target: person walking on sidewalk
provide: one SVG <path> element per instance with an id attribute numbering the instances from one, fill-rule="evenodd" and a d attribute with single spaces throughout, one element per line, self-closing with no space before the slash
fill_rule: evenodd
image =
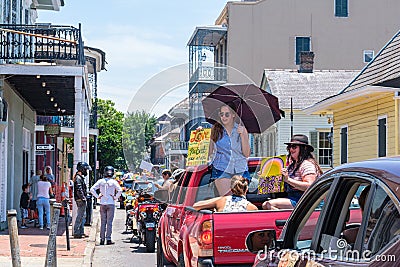
<path id="1" fill-rule="evenodd" d="M 91 187 L 90 191 L 92 195 L 99 199 L 100 207 L 101 222 L 100 235 L 100 245 L 104 245 L 106 239 L 106 245 L 111 245 L 115 243 L 111 239 L 112 229 L 112 225 L 114 217 L 115 209 L 115 200 L 118 199 L 122 192 L 122 190 L 118 182 L 113 179 L 114 173 L 114 169 L 111 165 L 104 168 L 104 178 L 99 180 Z M 100 190 L 100 195 L 95 191 L 98 189 Z"/>
<path id="2" fill-rule="evenodd" d="M 43 230 L 44 224 L 43 219 L 44 211 L 46 214 L 46 223 L 47 229 L 50 229 L 50 222 L 51 224 L 50 217 L 50 194 L 53 195 L 53 191 L 50 183 L 45 175 L 41 175 L 41 179 L 38 183 L 37 204 L 39 220 L 39 225 L 41 230 Z"/>
<path id="3" fill-rule="evenodd" d="M 85 217 L 86 215 L 87 188 L 84 177 L 89 173 L 87 172 L 92 170 L 88 163 L 84 162 L 78 162 L 77 167 L 77 172 L 73 178 L 74 186 L 74 199 L 76 203 L 77 209 L 77 215 L 74 223 L 73 234 L 74 238 L 81 238 L 85 237 L 84 230 Z"/>

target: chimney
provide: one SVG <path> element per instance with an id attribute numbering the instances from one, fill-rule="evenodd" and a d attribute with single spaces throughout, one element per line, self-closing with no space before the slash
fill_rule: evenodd
<path id="1" fill-rule="evenodd" d="M 310 51 L 303 51 L 301 52 L 300 53 L 300 64 L 298 72 L 301 73 L 313 73 L 314 53 Z"/>

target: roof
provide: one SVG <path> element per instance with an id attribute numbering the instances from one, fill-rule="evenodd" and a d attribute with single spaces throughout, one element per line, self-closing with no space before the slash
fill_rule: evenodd
<path id="1" fill-rule="evenodd" d="M 221 39 L 227 34 L 227 27 L 220 25 L 212 25 L 210 26 L 202 26 L 196 27 L 194 31 L 187 44 L 189 46 L 216 46 Z"/>
<path id="2" fill-rule="evenodd" d="M 268 83 L 264 89 L 276 96 L 279 100 L 279 105 L 281 109 L 286 109 L 290 108 L 290 99 L 293 98 L 293 109 L 302 109 L 322 100 L 332 95 L 336 94 L 346 86 L 356 76 L 359 71 L 351 70 L 325 70 L 319 71 L 317 70 L 312 73 L 300 73 L 296 70 L 270 70 L 266 69 L 264 72 L 262 85 L 266 80 Z"/>
<path id="3" fill-rule="evenodd" d="M 400 76 L 400 30 L 392 38 L 378 53 L 373 60 L 369 62 L 359 74 L 352 80 L 348 86 L 343 89 L 340 93 L 346 92 L 370 85 L 379 85 L 391 87 L 395 87 L 400 88 L 400 84 L 399 80 Z M 397 81 L 393 83 L 384 84 L 388 81 Z"/>

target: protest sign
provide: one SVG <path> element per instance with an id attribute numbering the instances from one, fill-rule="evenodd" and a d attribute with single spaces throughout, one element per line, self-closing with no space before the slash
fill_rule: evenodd
<path id="1" fill-rule="evenodd" d="M 281 169 L 284 168 L 286 160 L 286 155 L 280 155 L 282 156 L 268 157 L 263 159 L 261 163 L 261 167 L 259 177 L 258 194 L 263 194 L 283 192 L 284 190 L 284 183 L 282 177 Z"/>
<path id="2" fill-rule="evenodd" d="M 187 166 L 194 166 L 198 165 L 207 164 L 209 151 L 210 137 L 211 133 L 211 129 L 207 128 L 200 128 L 190 132 L 191 133 L 188 148 Z"/>

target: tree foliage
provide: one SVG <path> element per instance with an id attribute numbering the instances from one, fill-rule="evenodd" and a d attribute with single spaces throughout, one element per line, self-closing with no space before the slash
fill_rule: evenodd
<path id="1" fill-rule="evenodd" d="M 126 168 L 125 164 L 121 163 L 121 158 L 124 157 L 122 145 L 122 134 L 124 118 L 124 114 L 120 112 L 115 109 L 115 103 L 110 100 L 106 100 L 98 99 L 98 110 L 97 108 L 98 119 L 97 124 L 99 132 L 98 141 L 98 157 L 100 172 L 108 165 L 115 166 L 117 158 L 118 162 L 119 168 Z"/>
<path id="2" fill-rule="evenodd" d="M 153 137 L 155 133 L 155 127 L 157 122 L 156 118 L 152 115 L 144 111 L 135 111 L 126 115 L 124 122 L 123 133 L 123 138 L 122 136 L 124 151 L 125 159 L 127 163 L 130 170 L 134 171 L 138 171 L 141 161 L 146 158 L 147 154 L 147 150 Z"/>

